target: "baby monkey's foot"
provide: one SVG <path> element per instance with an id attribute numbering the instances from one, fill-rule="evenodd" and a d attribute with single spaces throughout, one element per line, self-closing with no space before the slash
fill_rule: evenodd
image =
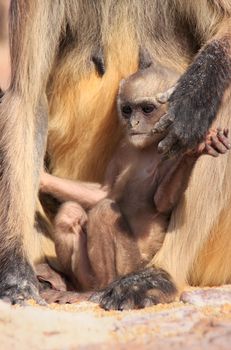
<path id="1" fill-rule="evenodd" d="M 87 221 L 87 215 L 83 208 L 77 203 L 73 202 L 65 202 L 61 207 L 58 214 L 55 219 L 55 227 L 58 232 L 56 235 L 56 239 L 60 238 L 60 234 L 65 234 L 63 235 L 72 234 L 77 234 L 81 233 Z"/>
<path id="2" fill-rule="evenodd" d="M 76 254 L 86 242 L 85 226 L 87 221 L 87 215 L 85 211 L 77 203 L 73 202 L 65 202 L 61 207 L 54 221 L 53 240 L 54 238 L 56 253 L 59 261 L 63 268 L 65 272 L 69 274 L 72 270 L 73 264 L 73 259 L 75 258 Z"/>

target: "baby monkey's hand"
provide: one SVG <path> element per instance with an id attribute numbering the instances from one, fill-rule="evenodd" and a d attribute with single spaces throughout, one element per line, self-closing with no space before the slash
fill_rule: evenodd
<path id="1" fill-rule="evenodd" d="M 231 147 L 231 145 L 230 141 L 228 137 L 229 131 L 227 128 L 222 130 L 221 128 L 216 128 L 218 129 L 210 129 L 207 134 L 206 137 L 205 141 L 204 141 L 197 146 L 192 152 L 193 153 L 198 155 L 199 156 L 203 154 L 207 154 L 212 156 L 214 157 L 218 157 L 220 153 L 221 154 L 225 154 Z"/>

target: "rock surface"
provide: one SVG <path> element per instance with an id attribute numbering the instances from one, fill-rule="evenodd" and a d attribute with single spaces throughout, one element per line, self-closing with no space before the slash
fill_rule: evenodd
<path id="1" fill-rule="evenodd" d="M 209 349 L 229 350 L 231 346 L 231 285 L 218 288 L 187 290 L 182 296 L 182 301 L 167 305 L 158 305 L 142 310 L 119 312 L 106 312 L 93 303 L 84 301 L 70 305 L 63 305 L 53 304 L 47 307 L 36 306 L 31 300 L 30 306 L 24 307 L 13 306 L 0 302 L 0 339 L 1 349 L 7 350 L 20 349 L 46 350 L 63 349 L 129 349 L 182 350 L 182 347 L 188 350 Z"/>

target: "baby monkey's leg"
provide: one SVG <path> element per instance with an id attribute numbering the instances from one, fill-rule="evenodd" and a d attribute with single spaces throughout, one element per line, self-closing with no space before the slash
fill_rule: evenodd
<path id="1" fill-rule="evenodd" d="M 64 270 L 78 289 L 83 291 L 100 289 L 105 287 L 115 279 L 137 269 L 140 265 L 141 258 L 137 244 L 124 219 L 118 206 L 113 200 L 107 199 L 102 200 L 87 214 L 80 205 L 74 202 L 67 202 L 62 205 L 55 219 L 55 227 L 53 237 L 58 258 Z"/>
<path id="2" fill-rule="evenodd" d="M 137 243 L 124 217 L 123 216 L 117 203 L 110 199 L 104 199 L 97 204 L 89 213 L 88 217 L 87 232 L 87 242 L 89 259 L 94 273 L 95 283 L 92 289 L 100 289 L 105 287 L 115 279 L 137 269 L 140 265 L 141 259 Z"/>
<path id="3" fill-rule="evenodd" d="M 54 228 L 53 237 L 58 258 L 64 270 L 71 278 L 77 287 L 82 288 L 82 280 L 84 275 L 84 280 L 91 277 L 91 270 L 87 253 L 87 239 L 85 231 L 87 220 L 87 214 L 81 206 L 75 202 L 66 202 L 61 207 L 54 221 Z"/>

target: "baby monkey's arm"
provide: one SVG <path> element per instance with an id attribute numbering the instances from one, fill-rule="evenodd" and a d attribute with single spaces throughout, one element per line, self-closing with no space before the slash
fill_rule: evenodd
<path id="1" fill-rule="evenodd" d="M 107 196 L 107 192 L 105 188 L 102 188 L 101 184 L 95 183 L 90 183 L 86 182 L 74 181 L 57 177 L 47 173 L 43 172 L 40 179 L 40 191 L 44 193 L 48 193 L 62 202 L 69 201 L 73 201 L 78 203 L 86 209 L 87 209 L 93 206 L 101 200 Z"/>
<path id="2" fill-rule="evenodd" d="M 174 164 L 167 170 L 154 196 L 154 202 L 157 209 L 160 213 L 166 214 L 170 214 L 174 207 L 176 205 L 188 186 L 189 179 L 192 172 L 194 166 L 197 160 L 201 155 L 206 154 L 216 157 L 220 154 L 225 154 L 231 147 L 230 142 L 228 138 L 228 129 L 224 129 L 223 131 L 219 128 L 214 130 L 210 129 L 207 135 L 205 141 L 200 144 L 194 150 L 187 153 L 183 155 L 180 159 L 176 160 Z"/>

